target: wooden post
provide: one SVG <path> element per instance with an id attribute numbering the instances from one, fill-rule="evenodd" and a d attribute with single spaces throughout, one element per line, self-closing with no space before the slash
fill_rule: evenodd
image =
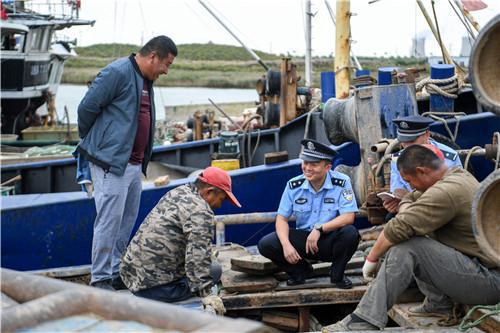
<path id="1" fill-rule="evenodd" d="M 193 116 L 194 124 L 193 128 L 194 130 L 194 139 L 195 141 L 203 139 L 202 132 L 203 125 L 202 122 L 200 111 L 196 111 Z"/>
<path id="2" fill-rule="evenodd" d="M 297 82 L 296 65 L 292 63 L 290 58 L 283 58 L 280 69 L 281 74 L 280 99 L 280 126 L 284 125 L 296 117 Z"/>
<path id="3" fill-rule="evenodd" d="M 350 0 L 337 0 L 336 5 L 336 32 L 335 55 L 335 67 L 334 65 L 335 76 L 336 97 L 339 99 L 344 99 L 349 96 L 350 78 L 350 67 L 349 57 L 350 45 L 349 41 L 350 35 Z"/>

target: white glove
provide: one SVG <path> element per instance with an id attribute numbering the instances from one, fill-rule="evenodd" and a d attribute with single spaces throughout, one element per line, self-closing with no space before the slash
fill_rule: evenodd
<path id="1" fill-rule="evenodd" d="M 368 282 L 372 280 L 373 280 L 378 265 L 378 261 L 374 262 L 370 261 L 367 259 L 366 259 L 362 269 L 363 276 L 364 280 Z"/>

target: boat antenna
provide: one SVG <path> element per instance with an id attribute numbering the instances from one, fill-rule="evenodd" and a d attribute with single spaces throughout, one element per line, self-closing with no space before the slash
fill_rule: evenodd
<path id="1" fill-rule="evenodd" d="M 250 54 L 267 72 L 270 69 L 255 52 L 251 49 L 237 37 L 235 33 L 232 32 L 206 4 L 201 0 L 199 0 L 200 4 L 221 24 Z"/>

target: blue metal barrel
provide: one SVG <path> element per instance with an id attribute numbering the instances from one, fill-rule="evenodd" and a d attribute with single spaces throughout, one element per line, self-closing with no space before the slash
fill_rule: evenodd
<path id="1" fill-rule="evenodd" d="M 430 97 L 430 111 L 437 112 L 454 112 L 454 99 L 448 98 L 441 95 L 431 94 Z M 431 67 L 431 79 L 446 79 L 452 77 L 454 74 L 454 65 L 450 64 L 432 64 Z"/>
<path id="2" fill-rule="evenodd" d="M 398 70 L 398 68 L 396 67 L 379 67 L 378 72 L 378 85 L 391 85 L 392 83 L 392 73 L 394 70 Z"/>
<path id="3" fill-rule="evenodd" d="M 327 100 L 336 96 L 335 85 L 335 72 L 331 71 L 332 72 L 321 72 L 321 90 L 322 96 L 321 100 L 324 104 Z"/>

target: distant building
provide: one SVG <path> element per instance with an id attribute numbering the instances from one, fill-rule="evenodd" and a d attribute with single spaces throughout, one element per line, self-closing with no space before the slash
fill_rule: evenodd
<path id="1" fill-rule="evenodd" d="M 472 41 L 468 36 L 464 36 L 463 35 L 462 40 L 460 55 L 462 57 L 467 57 L 470 55 L 472 47 Z"/>
<path id="2" fill-rule="evenodd" d="M 425 37 L 417 37 L 412 39 L 412 46 L 410 51 L 410 55 L 413 57 L 418 58 L 424 58 L 426 57 L 425 52 Z"/>

